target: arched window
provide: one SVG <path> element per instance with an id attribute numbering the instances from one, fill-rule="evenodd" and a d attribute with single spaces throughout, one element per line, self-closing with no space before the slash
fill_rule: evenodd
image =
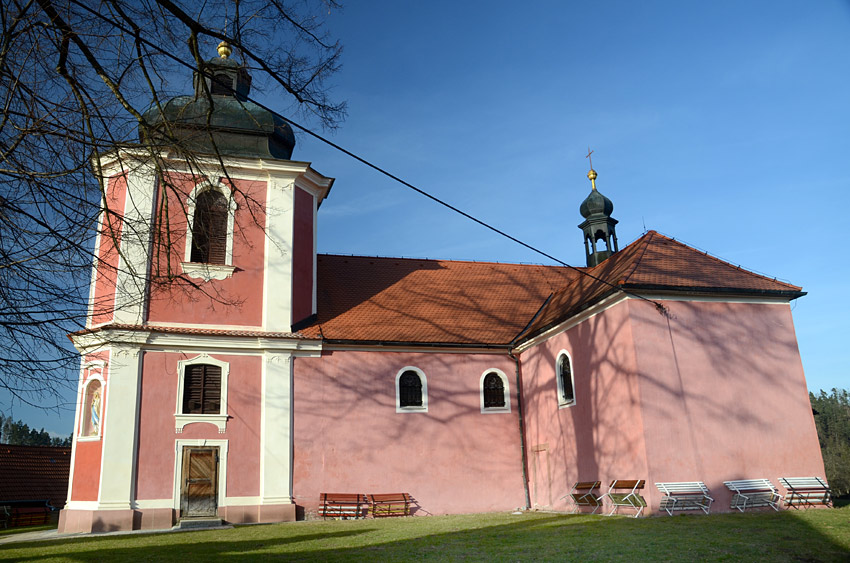
<path id="1" fill-rule="evenodd" d="M 221 367 L 207 364 L 194 364 L 185 367 L 182 406 L 182 414 L 220 414 L 221 408 Z"/>
<path id="2" fill-rule="evenodd" d="M 424 374 L 420 369 L 413 367 L 406 367 L 399 371 L 396 377 L 396 402 L 397 412 L 427 412 L 427 382 Z"/>
<path id="3" fill-rule="evenodd" d="M 86 387 L 85 397 L 81 414 L 81 418 L 80 437 L 96 437 L 101 435 L 102 421 L 103 387 L 101 381 L 91 378 Z"/>
<path id="4" fill-rule="evenodd" d="M 486 371 L 482 375 L 480 381 L 480 405 L 482 413 L 491 413 L 510 412 L 510 404 L 508 379 L 503 372 L 494 368 Z"/>
<path id="5" fill-rule="evenodd" d="M 558 358 L 557 365 L 557 374 L 558 400 L 560 406 L 567 406 L 575 404 L 574 383 L 570 357 L 566 351 L 562 351 Z"/>
<path id="6" fill-rule="evenodd" d="M 493 371 L 485 375 L 483 385 L 484 408 L 505 407 L 504 385 L 501 377 Z"/>
<path id="7" fill-rule="evenodd" d="M 417 373 L 413 371 L 405 371 L 400 378 L 399 383 L 400 407 L 422 406 L 422 386 L 421 381 Z"/>
<path id="8" fill-rule="evenodd" d="M 225 264 L 227 257 L 228 221 L 228 203 L 224 194 L 214 189 L 208 189 L 199 195 L 195 203 L 192 231 L 192 239 L 191 262 L 214 264 Z"/>

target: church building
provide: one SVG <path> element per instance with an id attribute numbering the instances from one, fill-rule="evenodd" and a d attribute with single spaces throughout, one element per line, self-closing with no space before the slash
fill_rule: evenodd
<path id="1" fill-rule="evenodd" d="M 249 100 L 250 78 L 224 43 L 195 80 L 196 92 L 153 107 L 144 116 L 155 128 L 143 132 L 140 144 L 96 156 L 95 166 L 102 171 L 105 206 L 96 243 L 87 329 L 70 335 L 81 356 L 68 500 L 60 518 L 60 533 L 169 528 L 180 520 L 213 516 L 231 523 L 291 521 L 316 515 L 320 493 L 410 493 L 416 515 L 540 509 L 566 511 L 566 496 L 576 481 L 646 479 L 647 513 L 658 513 L 661 498 L 653 482 L 705 481 L 715 501 L 713 511 L 730 510 L 724 480 L 825 475 L 789 304 L 804 294 L 801 288 L 741 269 L 653 231 L 619 249 L 612 202 L 596 188 L 597 172 L 589 170 L 590 193 L 578 208 L 587 261 L 583 267 L 326 255 L 315 250 L 321 205 L 335 181 L 291 156 L 296 141 L 287 122 Z M 150 146 L 165 139 L 191 149 L 191 160 L 164 146 L 153 163 Z"/>

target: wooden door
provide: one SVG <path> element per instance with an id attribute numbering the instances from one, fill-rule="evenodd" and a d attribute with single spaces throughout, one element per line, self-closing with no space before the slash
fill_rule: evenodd
<path id="1" fill-rule="evenodd" d="M 195 517 L 216 516 L 217 503 L 218 447 L 202 447 L 184 446 L 183 451 L 182 484 L 181 495 L 181 517 Z"/>

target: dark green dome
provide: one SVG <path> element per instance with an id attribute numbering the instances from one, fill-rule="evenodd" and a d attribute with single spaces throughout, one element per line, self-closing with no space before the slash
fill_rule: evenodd
<path id="1" fill-rule="evenodd" d="M 142 142 L 177 142 L 185 149 L 200 153 L 242 157 L 290 159 L 295 145 L 294 134 L 289 124 L 279 116 L 247 99 L 250 89 L 251 79 L 246 70 L 237 62 L 223 56 L 211 59 L 204 64 L 204 76 L 195 71 L 194 79 L 196 92 L 194 96 L 179 96 L 169 100 L 160 107 L 153 106 L 143 114 L 148 127 L 140 126 L 140 138 Z"/>
<path id="2" fill-rule="evenodd" d="M 580 207 L 580 213 L 584 218 L 588 218 L 592 215 L 601 215 L 605 217 L 610 217 L 613 211 L 613 204 L 610 199 L 603 195 L 598 190 L 593 189 L 587 197 L 582 203 Z"/>

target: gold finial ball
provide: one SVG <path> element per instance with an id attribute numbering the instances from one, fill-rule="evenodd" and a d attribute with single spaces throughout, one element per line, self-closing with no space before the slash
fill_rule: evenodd
<path id="1" fill-rule="evenodd" d="M 587 175 L 588 179 L 592 181 L 596 179 L 597 178 L 597 174 L 596 171 L 591 168 Z"/>
<path id="2" fill-rule="evenodd" d="M 217 48 L 217 51 L 220 57 L 226 59 L 232 54 L 232 50 L 230 44 L 225 41 L 221 41 Z"/>

